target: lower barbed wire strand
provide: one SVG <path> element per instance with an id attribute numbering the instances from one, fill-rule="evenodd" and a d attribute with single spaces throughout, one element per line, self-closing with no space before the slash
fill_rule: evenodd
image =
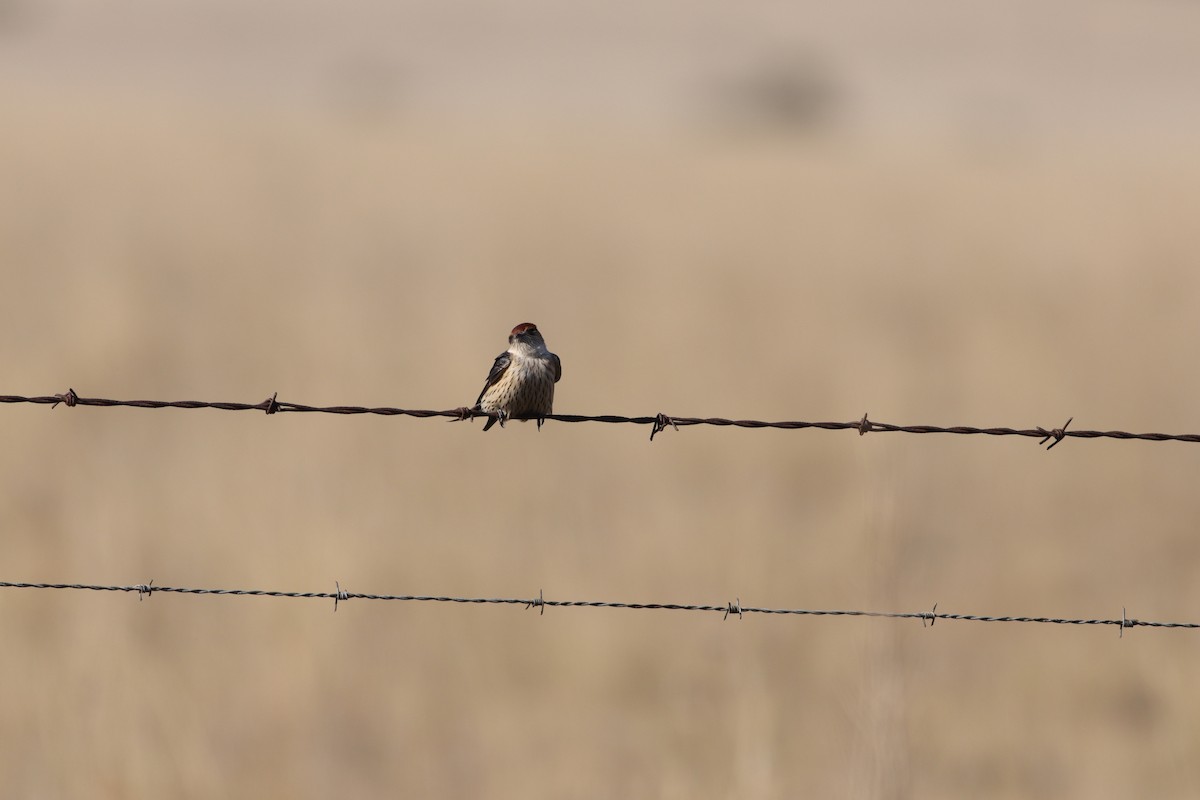
<path id="1" fill-rule="evenodd" d="M 496 598 L 425 595 L 405 595 L 358 593 L 340 590 L 321 592 L 297 592 L 255 589 L 195 588 L 159 586 L 153 584 L 111 585 L 64 583 L 0 582 L 0 589 L 78 590 L 104 592 L 132 592 L 140 595 L 167 594 L 264 597 L 298 599 L 332 599 L 338 602 L 353 600 L 518 605 L 528 608 L 583 608 L 704 612 L 735 613 L 740 617 L 745 614 L 839 617 L 863 617 L 916 620 L 932 622 L 945 620 L 971 622 L 1024 623 L 1067 625 L 1111 625 L 1123 628 L 1142 627 L 1188 629 L 1200 629 L 1200 623 L 1147 621 L 1123 617 L 1119 619 L 1085 619 L 1048 617 L 975 615 L 936 611 L 894 612 L 859 610 L 767 608 L 742 605 L 739 599 L 736 604 L 717 605 L 545 599 L 541 594 L 536 598 Z"/>

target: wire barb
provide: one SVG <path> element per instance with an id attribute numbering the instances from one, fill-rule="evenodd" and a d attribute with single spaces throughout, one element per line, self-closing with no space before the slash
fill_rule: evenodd
<path id="1" fill-rule="evenodd" d="M 1054 442 L 1049 445 L 1046 449 L 1047 451 L 1054 448 L 1058 444 L 1066 437 L 1066 430 L 1073 420 L 1072 416 L 1061 428 L 1057 428 L 1047 431 L 1039 427 L 1038 431 L 1045 434 L 1044 438 L 1039 443 L 1039 445 L 1045 444 L 1049 439 L 1053 438 Z"/>
<path id="2" fill-rule="evenodd" d="M 148 584 L 139 584 L 134 587 L 138 592 L 140 601 L 147 597 L 151 597 L 155 588 L 153 585 L 153 579 Z"/>
<path id="3" fill-rule="evenodd" d="M 743 610 L 740 601 L 740 597 L 737 598 L 735 603 L 728 603 L 724 614 L 723 620 L 728 620 L 730 613 L 736 613 L 739 619 L 744 619 Z"/>
<path id="4" fill-rule="evenodd" d="M 874 425 L 868 418 L 868 414 L 864 413 L 863 417 L 858 424 L 857 429 L 860 437 L 874 430 Z"/>
<path id="5" fill-rule="evenodd" d="M 932 628 L 936 623 L 938 617 L 937 610 L 937 604 L 935 601 L 931 612 L 922 614 L 921 617 L 923 629 L 926 625 L 926 621 L 928 620 L 928 627 Z"/>
<path id="6" fill-rule="evenodd" d="M 277 413 L 280 409 L 279 403 L 277 401 L 277 392 L 275 392 L 267 399 L 260 404 L 267 415 L 271 415 Z"/>
<path id="7" fill-rule="evenodd" d="M 678 426 L 672 418 L 665 414 L 660 412 L 655 416 L 650 436 L 651 443 L 657 434 L 663 431 L 668 425 L 678 432 Z"/>
<path id="8" fill-rule="evenodd" d="M 525 609 L 527 610 L 536 606 L 539 610 L 539 615 L 543 617 L 546 604 L 544 599 L 543 590 L 539 588 L 539 593 L 538 598 L 529 600 L 526 603 Z"/>
<path id="9" fill-rule="evenodd" d="M 55 409 L 60 403 L 64 403 L 68 407 L 75 407 L 79 398 L 74 389 L 70 387 L 66 393 L 54 395 L 55 401 L 50 408 Z"/>
<path id="10" fill-rule="evenodd" d="M 334 612 L 338 611 L 338 605 L 340 601 L 345 601 L 349 599 L 349 594 L 340 588 L 340 582 L 335 580 L 335 584 L 336 592 L 334 596 Z"/>

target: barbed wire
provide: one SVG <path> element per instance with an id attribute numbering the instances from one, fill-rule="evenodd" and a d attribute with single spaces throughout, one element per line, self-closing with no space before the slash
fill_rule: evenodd
<path id="1" fill-rule="evenodd" d="M 1047 429 L 1042 427 L 1027 428 L 918 425 L 899 425 L 872 421 L 866 413 L 858 420 L 845 422 L 775 421 L 675 416 L 659 413 L 653 416 L 550 414 L 540 418 L 532 416 L 514 416 L 510 419 L 536 419 L 570 423 L 588 422 L 651 425 L 650 440 L 669 426 L 677 431 L 681 427 L 700 425 L 744 428 L 854 430 L 861 436 L 870 433 L 952 434 L 963 435 L 1014 436 L 1037 438 L 1050 450 L 1066 438 L 1188 442 L 1200 444 L 1200 434 L 1135 433 L 1121 430 L 1067 430 L 1074 417 L 1060 427 Z M 444 417 L 459 421 L 487 418 L 498 419 L 497 415 L 463 407 L 446 410 L 407 409 L 394 407 L 336 406 L 315 406 L 277 400 L 277 393 L 258 403 L 196 401 L 124 400 L 83 397 L 70 388 L 66 393 L 44 396 L 0 395 L 0 403 L 9 404 L 29 403 L 56 406 L 128 407 L 146 409 L 213 409 L 229 411 L 261 411 L 269 415 L 279 413 L 319 413 L 349 415 L 407 416 L 421 418 Z"/>
<path id="2" fill-rule="evenodd" d="M 335 612 L 340 602 L 363 600 L 469 604 L 517 605 L 544 613 L 546 608 L 581 608 L 678 611 L 721 613 L 726 620 L 732 615 L 742 619 L 747 614 L 846 617 L 865 617 L 920 620 L 923 626 L 931 627 L 939 620 L 974 622 L 1031 623 L 1064 625 L 1117 626 L 1122 637 L 1124 629 L 1136 627 L 1189 629 L 1200 629 L 1200 623 L 1147 621 L 1128 617 L 1123 606 L 1120 619 L 1092 619 L 1016 616 L 1000 616 L 939 612 L 936 602 L 929 611 L 909 612 L 893 612 L 853 610 L 769 608 L 742 605 L 740 598 L 723 605 L 567 600 L 546 599 L 542 590 L 533 598 L 490 598 L 420 595 L 369 594 L 344 591 L 336 581 L 334 592 L 298 592 L 252 589 L 186 588 L 154 585 L 152 581 L 144 584 L 114 585 L 12 582 L 0 582 L 0 588 L 137 593 L 142 600 L 158 592 L 190 595 L 249 596 L 294 599 L 333 599 Z"/>

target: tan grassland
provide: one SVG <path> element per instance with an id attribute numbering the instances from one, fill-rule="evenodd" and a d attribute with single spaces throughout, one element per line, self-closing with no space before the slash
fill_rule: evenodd
<path id="1" fill-rule="evenodd" d="M 332 113 L 297 104 L 261 107 L 13 81 L 1 84 L 0 257 L 0 393 L 227 400 L 449 408 L 471 402 L 512 324 L 534 320 L 565 364 L 557 412 L 712 416 L 1029 426 L 1200 432 L 1200 162 L 1193 149 L 1132 135 L 1108 145 L 1061 134 L 1004 146 L 703 127 L 691 131 Z M 1200 634 L 1184 631 L 973 623 L 721 615 L 402 603 L 310 601 L 0 590 L 0 773 L 6 797 L 989 798 L 1195 797 L 1200 788 Z M 420 594 L 753 605 L 1081 617 L 1200 621 L 1200 447 L 1188 444 L 1069 440 L 1047 454 L 1029 439 L 688 428 L 648 441 L 646 428 L 589 424 L 482 426 L 403 418 L 0 406 L 0 580 L 301 590 Z"/>

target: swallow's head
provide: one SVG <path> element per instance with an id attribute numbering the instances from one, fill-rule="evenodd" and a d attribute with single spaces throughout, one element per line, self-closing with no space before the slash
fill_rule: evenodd
<path id="1" fill-rule="evenodd" d="M 541 334 L 535 324 L 527 322 L 518 325 L 512 329 L 509 339 L 510 345 L 524 344 L 534 348 L 545 345 Z"/>

